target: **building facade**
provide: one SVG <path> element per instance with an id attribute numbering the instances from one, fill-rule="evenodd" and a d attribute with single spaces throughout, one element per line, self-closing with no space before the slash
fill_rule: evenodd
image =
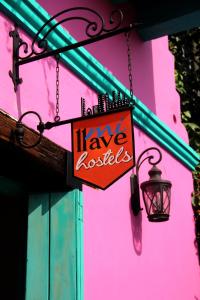
<path id="1" fill-rule="evenodd" d="M 106 190 L 95 189 L 72 178 L 70 160 L 72 148 L 70 124 L 45 130 L 40 143 L 33 148 L 25 147 L 19 144 L 14 133 L 17 121 L 26 111 L 36 111 L 41 117 L 43 122 L 53 121 L 59 104 L 59 117 L 63 120 L 81 117 L 81 98 L 86 99 L 87 108 L 97 104 L 98 93 L 112 95 L 113 91 L 124 93 L 128 98 L 130 90 L 127 40 L 123 33 L 95 43 L 61 54 L 58 71 L 55 57 L 49 57 L 19 66 L 19 76 L 23 81 L 15 91 L 11 77 L 13 58 L 13 39 L 12 32 L 16 23 L 23 43 L 19 50 L 20 57 L 30 55 L 30 46 L 36 33 L 51 16 L 70 7 L 88 7 L 98 12 L 107 20 L 112 10 L 122 7 L 125 17 L 125 26 L 132 22 L 135 14 L 134 7 L 128 3 L 112 3 L 108 1 L 43 1 L 11 1 L 5 0 L 0 2 L 0 31 L 1 35 L 0 54 L 1 71 L 0 76 L 0 141 L 2 172 L 0 189 L 3 206 L 2 228 L 3 242 L 2 258 L 7 255 L 12 259 L 5 260 L 3 266 L 5 282 L 4 287 L 9 299 L 43 300 L 47 299 L 94 300 L 106 299 L 167 300 L 196 300 L 200 298 L 198 253 L 195 244 L 195 230 L 191 200 L 191 194 L 193 190 L 192 173 L 199 161 L 199 156 L 188 144 L 188 138 L 180 116 L 180 100 L 175 88 L 174 69 L 174 59 L 168 49 L 168 37 L 164 36 L 146 41 L 142 39 L 137 29 L 132 31 L 129 38 L 132 70 L 132 80 L 135 104 L 133 111 L 133 125 L 136 160 L 142 151 L 150 147 L 159 148 L 162 153 L 162 160 L 159 165 L 163 178 L 170 180 L 172 184 L 170 217 L 167 222 L 155 223 L 149 222 L 145 210 L 134 216 L 131 207 L 130 177 L 134 170 L 129 171 Z M 57 49 L 84 39 L 84 20 L 70 20 L 57 26 L 48 38 L 48 49 Z M 31 114 L 23 117 L 25 146 L 35 143 L 38 138 L 37 127 L 37 115 Z M 140 170 L 140 183 L 148 179 L 149 165 L 146 161 Z M 82 9 L 70 12 L 73 17 L 89 15 Z M 141 34 L 148 36 L 149 30 L 142 27 Z M 26 42 L 28 46 L 28 53 L 24 53 Z M 59 82 L 59 96 L 55 92 Z M 40 52 L 41 48 L 36 47 L 36 52 Z M 64 18 L 69 17 L 65 11 Z"/>

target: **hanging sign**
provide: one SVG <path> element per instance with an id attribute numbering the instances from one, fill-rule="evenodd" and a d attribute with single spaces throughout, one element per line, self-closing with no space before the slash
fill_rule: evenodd
<path id="1" fill-rule="evenodd" d="M 72 123 L 72 136 L 73 170 L 73 175 L 80 180 L 94 187 L 105 189 L 107 188 L 132 168 L 133 168 L 135 164 L 133 144 L 134 145 L 133 135 L 132 112 L 132 108 L 127 108 L 121 110 L 89 116 L 83 118 L 75 119 Z"/>

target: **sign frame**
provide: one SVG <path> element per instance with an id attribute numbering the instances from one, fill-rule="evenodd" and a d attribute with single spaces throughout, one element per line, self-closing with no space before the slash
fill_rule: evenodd
<path id="1" fill-rule="evenodd" d="M 132 107 L 126 107 L 124 108 L 118 109 L 110 111 L 97 114 L 76 118 L 71 122 L 71 131 L 72 151 L 72 174 L 74 178 L 75 178 L 84 184 L 85 184 L 91 187 L 103 190 L 105 190 L 108 188 L 122 177 L 128 172 L 135 167 L 135 149 L 134 144 L 135 146 L 134 139 L 133 115 L 132 113 L 134 108 Z M 123 111 L 128 111 L 130 112 L 131 120 L 131 126 L 132 130 L 131 133 L 132 139 L 131 148 L 132 146 L 133 163 L 131 167 L 130 167 L 117 177 L 110 183 L 104 188 L 98 185 L 90 182 L 90 181 L 83 179 L 79 177 L 74 174 L 74 142 L 73 135 L 74 127 L 74 123 L 78 121 L 89 120 L 99 118 L 105 116 L 122 112 L 125 112 Z"/>

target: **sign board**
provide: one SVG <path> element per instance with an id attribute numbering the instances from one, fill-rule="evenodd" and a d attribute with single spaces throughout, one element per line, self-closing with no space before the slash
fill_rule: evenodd
<path id="1" fill-rule="evenodd" d="M 77 178 L 85 183 L 98 188 L 103 189 L 107 188 L 132 168 L 134 167 L 135 163 L 133 144 L 134 144 L 133 135 L 132 108 L 128 108 L 119 110 L 80 118 L 72 120 L 72 136 L 73 170 L 73 175 Z"/>

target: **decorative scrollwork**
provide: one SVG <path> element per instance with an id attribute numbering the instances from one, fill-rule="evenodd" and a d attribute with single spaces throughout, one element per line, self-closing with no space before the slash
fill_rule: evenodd
<path id="1" fill-rule="evenodd" d="M 157 164 L 162 160 L 162 156 L 161 152 L 158 148 L 154 147 L 150 147 L 150 148 L 145 149 L 139 156 L 136 163 L 136 174 L 138 178 L 138 175 L 139 169 L 142 164 L 145 160 L 148 160 L 148 163 L 152 165 L 156 165 Z M 143 160 L 141 160 L 144 154 L 152 150 L 153 150 L 154 150 L 158 152 L 159 156 L 156 161 L 155 158 L 153 155 L 146 156 Z"/>
<path id="2" fill-rule="evenodd" d="M 9 32 L 9 34 L 13 39 L 13 66 L 12 71 L 9 71 L 9 74 L 12 79 L 14 86 L 14 90 L 16 91 L 19 84 L 23 82 L 19 75 L 19 69 L 20 65 L 22 65 L 45 58 L 52 56 L 53 57 L 61 53 L 99 41 L 110 37 L 116 35 L 132 30 L 136 25 L 130 24 L 128 26 L 121 28 L 121 26 L 123 19 L 123 14 L 121 10 L 116 10 L 111 13 L 109 21 L 109 25 L 110 26 L 106 27 L 105 22 L 101 15 L 92 9 L 83 7 L 76 7 L 61 11 L 49 19 L 39 30 L 33 39 L 32 43 L 30 46 L 24 41 L 20 38 L 16 24 L 14 30 Z M 58 49 L 50 49 L 48 42 L 51 34 L 57 26 L 65 22 L 74 20 L 82 21 L 86 23 L 85 34 L 87 38 L 78 42 L 73 43 L 69 42 L 66 42 L 66 45 Z M 66 17 L 70 12 L 72 15 Z M 80 15 L 84 12 L 86 16 Z M 61 21 L 55 18 L 61 18 Z"/>
<path id="3" fill-rule="evenodd" d="M 33 40 L 31 46 L 30 53 L 26 56 L 23 57 L 19 55 L 19 58 L 22 59 L 28 58 L 33 55 L 37 55 L 45 53 L 48 49 L 48 42 L 47 40 L 49 35 L 54 31 L 56 27 L 63 23 L 73 20 L 79 20 L 83 21 L 88 24 L 85 29 L 85 33 L 87 37 L 91 38 L 99 36 L 103 33 L 107 33 L 116 30 L 121 26 L 123 19 L 123 14 L 121 10 L 116 10 L 111 13 L 109 21 L 109 24 L 112 25 L 111 28 L 106 28 L 105 22 L 102 16 L 98 13 L 92 9 L 84 7 L 76 7 L 72 8 L 66 9 L 58 13 L 53 16 L 46 22 L 43 25 L 38 31 Z M 19 43 L 18 50 L 24 47 L 24 54 L 28 53 L 28 44 L 21 40 L 20 45 Z M 66 17 L 66 13 L 67 14 L 79 11 L 79 15 L 72 16 Z M 88 14 L 88 18 L 81 16 L 81 12 L 85 12 Z M 56 19 L 61 17 L 63 19 L 56 21 Z"/>
<path id="4" fill-rule="evenodd" d="M 109 23 L 114 26 L 111 27 L 113 28 L 107 29 L 104 27 L 104 32 L 109 32 L 115 30 L 117 30 L 121 25 L 123 21 L 123 14 L 121 10 L 120 9 L 112 11 L 112 14 L 111 12 Z"/>
<path id="5" fill-rule="evenodd" d="M 39 124 L 38 126 L 39 128 L 43 128 L 43 124 L 42 120 L 40 116 L 37 112 L 33 111 L 28 111 L 23 114 L 22 114 L 17 123 L 16 126 L 15 134 L 17 142 L 24 148 L 32 148 L 36 146 L 41 142 L 43 130 L 39 130 L 40 133 L 38 138 L 34 143 L 29 145 L 29 144 L 24 143 L 24 128 L 22 123 L 22 119 L 27 115 L 29 114 L 33 114 L 37 116 L 39 120 Z"/>
<path id="6" fill-rule="evenodd" d="M 32 50 L 28 55 L 22 56 L 20 54 L 20 50 L 23 49 L 23 53 L 27 54 L 29 51 L 28 52 L 29 48 L 29 47 L 28 43 L 27 43 L 21 39 L 20 38 L 20 42 L 18 46 L 18 50 L 17 48 L 19 55 L 18 53 L 18 58 L 20 59 L 27 58 L 31 57 L 33 53 Z"/>

